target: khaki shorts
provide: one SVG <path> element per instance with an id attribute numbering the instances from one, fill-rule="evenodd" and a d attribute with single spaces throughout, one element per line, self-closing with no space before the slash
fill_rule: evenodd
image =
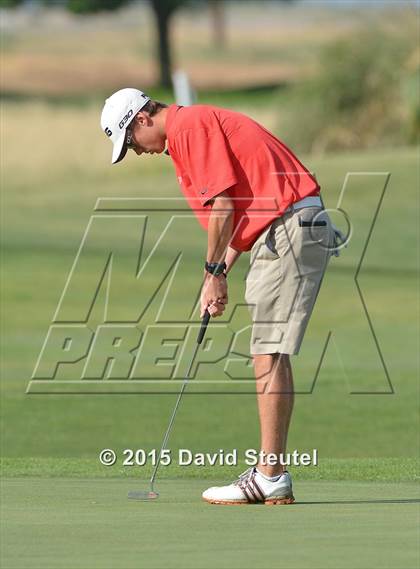
<path id="1" fill-rule="evenodd" d="M 316 206 L 291 211 L 276 219 L 258 238 L 251 251 L 250 268 L 246 281 L 246 301 L 251 311 L 253 322 L 251 345 L 251 355 L 262 354 L 281 353 L 294 355 L 298 354 L 320 287 L 330 256 L 334 241 L 334 234 L 328 214 L 322 207 Z"/>

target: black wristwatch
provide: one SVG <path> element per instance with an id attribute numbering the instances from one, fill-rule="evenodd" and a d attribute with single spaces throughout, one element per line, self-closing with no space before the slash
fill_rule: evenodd
<path id="1" fill-rule="evenodd" d="M 205 269 L 206 271 L 214 276 L 218 276 L 222 275 L 226 276 L 225 272 L 227 267 L 226 263 L 225 262 L 221 263 L 210 263 L 206 262 L 205 265 Z"/>

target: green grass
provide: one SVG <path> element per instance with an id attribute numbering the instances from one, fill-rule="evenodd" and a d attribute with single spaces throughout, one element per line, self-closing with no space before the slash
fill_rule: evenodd
<path id="1" fill-rule="evenodd" d="M 297 502 L 291 506 L 276 507 L 256 506 L 211 506 L 199 501 L 204 482 L 197 480 L 163 481 L 160 486 L 160 499 L 151 503 L 127 501 L 127 492 L 133 489 L 133 480 L 16 478 L 3 481 L 2 568 L 22 567 L 34 569 L 138 567 L 157 568 L 163 567 L 209 569 L 213 567 L 246 569 L 255 567 L 303 569 L 416 568 L 419 562 L 416 523 L 418 512 L 418 492 L 413 484 L 403 483 L 329 482 L 321 481 L 300 483 L 296 493 Z"/>

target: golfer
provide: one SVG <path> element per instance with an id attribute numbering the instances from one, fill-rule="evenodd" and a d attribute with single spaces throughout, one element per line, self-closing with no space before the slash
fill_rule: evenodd
<path id="1" fill-rule="evenodd" d="M 222 315 L 228 301 L 227 275 L 242 252 L 250 251 L 250 269 L 247 276 L 246 301 L 250 308 L 253 322 L 251 351 L 256 379 L 261 441 L 261 459 L 256 467 L 250 468 L 231 484 L 207 489 L 203 494 L 203 499 L 213 504 L 230 504 L 262 502 L 268 504 L 288 504 L 294 501 L 291 476 L 281 463 L 280 454 L 285 455 L 288 430 L 294 402 L 293 380 L 290 356 L 297 355 L 323 278 L 334 241 L 334 234 L 329 217 L 323 206 L 317 181 L 287 146 L 262 126 L 243 114 L 208 105 L 181 106 L 164 104 L 153 100 L 137 89 L 128 88 L 118 91 L 106 100 L 101 117 L 101 128 L 113 143 L 112 164 L 121 161 L 129 148 L 138 155 L 167 153 L 172 159 L 181 189 L 200 222 L 208 232 L 207 256 L 203 259 L 205 275 L 201 296 L 201 316 L 207 309 L 213 318 Z M 277 455 L 278 461 L 266 460 L 267 455 Z"/>

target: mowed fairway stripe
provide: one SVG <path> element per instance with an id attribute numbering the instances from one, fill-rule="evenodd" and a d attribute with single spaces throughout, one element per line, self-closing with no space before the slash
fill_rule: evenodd
<path id="1" fill-rule="evenodd" d="M 416 527 L 419 511 L 419 492 L 415 483 L 398 483 L 303 481 L 296 484 L 296 504 L 288 506 L 212 506 L 201 501 L 201 493 L 210 483 L 197 480 L 162 480 L 158 486 L 161 496 L 155 503 L 127 501 L 127 490 L 146 488 L 146 483 L 131 480 L 53 479 L 13 478 L 2 481 L 2 569 L 53 568 L 180 568 L 185 569 L 279 567 L 306 569 L 343 568 L 416 568 L 419 564 Z"/>

